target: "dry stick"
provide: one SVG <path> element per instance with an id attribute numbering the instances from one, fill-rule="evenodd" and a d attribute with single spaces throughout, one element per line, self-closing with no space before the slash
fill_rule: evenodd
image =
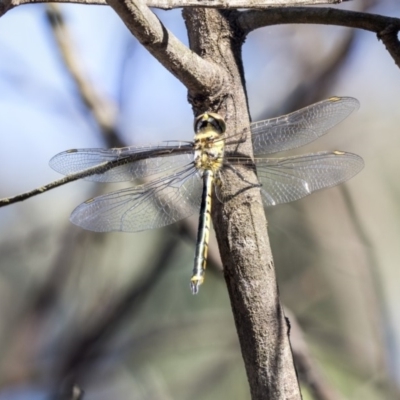
<path id="1" fill-rule="evenodd" d="M 170 154 L 170 150 L 161 147 L 158 149 L 152 150 L 149 152 L 146 151 L 135 154 L 110 161 L 105 162 L 78 172 L 68 175 L 61 179 L 50 183 L 41 187 L 32 190 L 13 197 L 0 199 L 0 207 L 2 207 L 18 202 L 22 201 L 68 183 L 94 175 L 103 173 L 121 165 L 146 159 L 151 156 L 156 157 Z M 174 154 L 184 154 L 192 151 L 192 146 L 188 145 L 189 146 L 182 146 L 179 150 L 175 150 Z M 73 152 L 76 150 L 71 150 L 69 151 Z"/>
<path id="2" fill-rule="evenodd" d="M 400 19 L 378 15 L 359 12 L 340 10 L 329 8 L 278 8 L 271 10 L 251 10 L 243 12 L 238 18 L 238 22 L 241 27 L 247 34 L 254 30 L 262 27 L 280 24 L 291 24 L 296 23 L 334 25 L 362 29 L 376 33 L 378 37 L 382 41 L 398 67 L 400 67 L 400 43 L 397 36 L 400 29 Z"/>
<path id="3" fill-rule="evenodd" d="M 228 1 L 224 0 L 147 0 L 145 4 L 149 7 L 151 7 L 170 10 L 168 9 L 187 7 L 206 7 L 222 9 L 251 8 L 269 8 L 273 7 L 290 6 L 320 5 L 325 4 L 337 4 L 351 0 L 232 0 Z M 13 8 L 19 5 L 37 3 L 70 3 L 92 5 L 107 5 L 106 0 L 2 0 L 0 3 L 0 17 Z"/>
<path id="4" fill-rule="evenodd" d="M 94 174 L 101 171 L 101 167 L 95 166 L 95 167 L 73 174 L 67 176 L 58 180 L 52 182 L 43 186 L 21 194 L 12 197 L 0 199 L 0 207 L 2 207 L 25 200 L 53 189 L 63 185 L 86 177 Z"/>

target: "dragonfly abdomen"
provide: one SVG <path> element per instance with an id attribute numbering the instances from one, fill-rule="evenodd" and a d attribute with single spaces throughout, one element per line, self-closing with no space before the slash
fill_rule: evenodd
<path id="1" fill-rule="evenodd" d="M 191 279 L 191 289 L 193 294 L 198 294 L 199 286 L 203 283 L 206 266 L 208 251 L 209 235 L 211 223 L 212 190 L 213 186 L 214 174 L 210 168 L 203 171 L 203 188 L 200 212 L 196 249 L 193 272 Z"/>

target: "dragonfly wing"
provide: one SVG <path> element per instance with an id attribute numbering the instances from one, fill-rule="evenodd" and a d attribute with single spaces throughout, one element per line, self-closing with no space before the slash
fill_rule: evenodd
<path id="1" fill-rule="evenodd" d="M 333 97 L 328 99 L 314 104 L 283 116 L 253 123 L 251 127 L 254 155 L 270 154 L 296 148 L 311 142 L 323 135 L 334 126 L 343 120 L 359 107 L 359 101 L 350 97 Z"/>
<path id="2" fill-rule="evenodd" d="M 78 206 L 72 213 L 70 219 L 75 224 L 86 229 L 99 232 L 121 231 L 134 232 L 166 226 L 199 211 L 202 187 L 200 173 L 192 166 L 171 175 L 164 177 L 143 185 L 118 191 L 91 199 Z"/>
<path id="3" fill-rule="evenodd" d="M 131 181 L 140 178 L 152 176 L 165 172 L 172 173 L 173 170 L 189 164 L 193 159 L 193 154 L 189 151 L 191 146 L 186 146 L 188 149 L 188 153 L 182 153 L 183 146 L 170 146 L 162 144 L 157 146 L 145 147 L 132 147 L 105 149 L 74 149 L 59 153 L 50 160 L 50 166 L 56 171 L 65 175 L 69 175 L 83 171 L 91 168 L 105 166 L 111 166 L 100 173 L 94 173 L 83 178 L 87 180 L 99 182 L 114 182 Z M 162 153 L 162 156 L 156 156 Z"/>
<path id="4" fill-rule="evenodd" d="M 336 151 L 332 152 L 322 152 L 293 157 L 272 159 L 263 159 L 255 160 L 259 179 L 262 184 L 263 201 L 267 206 L 290 202 L 301 198 L 321 189 L 331 187 L 339 184 L 349 179 L 355 175 L 363 168 L 364 164 L 363 159 L 357 155 L 350 153 Z"/>

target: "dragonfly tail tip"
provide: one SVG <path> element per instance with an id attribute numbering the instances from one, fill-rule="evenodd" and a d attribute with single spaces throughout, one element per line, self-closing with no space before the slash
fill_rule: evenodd
<path id="1" fill-rule="evenodd" d="M 193 295 L 194 295 L 198 294 L 199 290 L 199 281 L 191 281 L 190 284 L 191 291 Z"/>

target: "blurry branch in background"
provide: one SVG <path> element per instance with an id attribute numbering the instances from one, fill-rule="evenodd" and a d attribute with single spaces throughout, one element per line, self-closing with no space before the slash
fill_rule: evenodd
<path id="1" fill-rule="evenodd" d="M 374 331 L 377 342 L 379 345 L 380 352 L 377 359 L 379 369 L 385 371 L 384 376 L 387 380 L 385 383 L 389 391 L 396 392 L 393 383 L 389 380 L 388 361 L 385 352 L 385 339 L 383 335 L 381 327 L 390 324 L 384 305 L 384 295 L 381 289 L 380 278 L 376 273 L 378 264 L 375 254 L 373 252 L 373 247 L 364 229 L 362 229 L 360 221 L 346 185 L 339 186 L 339 188 L 345 200 L 349 217 L 357 232 L 358 238 L 363 245 L 363 249 L 367 254 L 366 258 L 370 279 L 365 280 L 363 286 L 366 300 L 369 304 L 368 308 L 371 321 L 371 326 Z M 318 68 L 312 79 L 308 79 L 298 80 L 303 83 L 288 95 L 284 105 L 285 109 L 280 111 L 283 115 L 293 109 L 297 109 L 327 96 L 328 94 L 332 95 L 331 88 L 340 72 L 343 65 L 347 60 L 354 42 L 355 30 L 350 30 L 343 40 L 335 48 L 327 61 Z M 302 354 L 296 354 L 299 349 L 294 339 L 292 342 L 296 363 L 302 362 L 301 358 Z M 376 4 L 376 0 L 372 0 L 361 5 L 363 12 Z M 294 319 L 294 325 L 298 328 L 298 321 Z M 291 323 L 294 316 L 291 316 Z M 286 314 L 290 313 L 289 309 Z"/>
<path id="2" fill-rule="evenodd" d="M 140 46 L 136 39 L 129 33 L 131 32 L 126 32 L 123 39 L 124 43 L 123 45 L 124 49 L 120 64 L 117 70 L 118 79 L 116 93 L 117 91 L 116 100 L 120 114 L 124 114 L 125 110 L 124 108 L 126 103 L 127 99 L 129 99 L 131 94 L 131 88 L 134 84 L 135 78 L 134 74 L 130 74 L 136 60 L 135 57 L 140 56 L 136 51 Z"/>
<path id="3" fill-rule="evenodd" d="M 341 397 L 323 375 L 318 364 L 313 358 L 304 339 L 302 329 L 293 313 L 285 306 L 285 315 L 289 318 L 289 322 L 291 327 L 290 332 L 291 344 L 295 363 L 299 378 L 302 383 L 307 386 L 313 395 L 314 400 L 340 400 Z M 212 266 L 222 271 L 222 265 L 218 254 L 217 253 L 218 258 L 216 261 L 211 251 L 210 258 L 212 258 Z M 213 251 L 217 252 L 216 242 Z M 195 240 L 195 233 L 193 233 L 193 240 Z"/>
<path id="4" fill-rule="evenodd" d="M 355 39 L 355 30 L 348 30 L 341 40 L 330 53 L 326 60 L 318 64 L 318 68 L 311 70 L 311 77 L 308 69 L 308 76 L 304 76 L 299 80 L 300 84 L 287 96 L 279 110 L 274 111 L 273 115 L 282 115 L 301 108 L 305 106 L 316 102 L 322 99 L 339 93 L 332 93 L 332 88 L 337 78 L 342 71 L 342 68 L 347 61 L 352 49 Z M 365 12 L 377 4 L 380 0 L 364 0 L 360 6 L 360 11 Z M 266 115 L 259 118 L 260 119 L 270 118 L 270 115 Z"/>
<path id="5" fill-rule="evenodd" d="M 109 148 L 110 147 L 122 147 L 123 146 L 116 128 L 116 123 L 118 111 L 116 105 L 95 89 L 88 76 L 85 74 L 84 69 L 80 62 L 73 45 L 71 35 L 65 24 L 64 18 L 57 4 L 50 4 L 47 8 L 47 16 L 67 71 L 76 84 L 78 92 L 83 102 L 92 114 Z M 32 197 L 66 184 L 83 178 L 91 174 L 90 169 L 83 172 L 79 172 L 75 174 L 71 174 L 51 183 L 25 193 L 8 198 L 0 199 L 0 207 L 9 205 Z"/>
<path id="6" fill-rule="evenodd" d="M 328 8 L 282 8 L 270 10 L 250 10 L 242 12 L 238 18 L 238 23 L 246 33 L 262 27 L 280 24 L 317 24 L 343 26 L 345 27 L 362 29 L 376 33 L 378 38 L 382 41 L 398 67 L 400 68 L 400 43 L 397 36 L 400 29 L 400 19 L 373 14 Z"/>
<path id="7" fill-rule="evenodd" d="M 311 79 L 305 76 L 299 80 L 302 83 L 294 89 L 286 98 L 283 106 L 276 115 L 285 114 L 293 110 L 299 109 L 307 105 L 318 101 L 322 98 L 325 98 L 333 95 L 331 88 L 333 87 L 336 80 L 342 71 L 342 68 L 347 61 L 355 41 L 355 30 L 349 30 L 342 35 L 344 36 L 341 40 L 330 53 L 326 60 L 322 63 L 318 64 L 318 68 L 312 71 L 312 75 Z M 364 0 L 360 5 L 358 11 L 366 12 L 377 4 L 380 0 Z"/>
<path id="8" fill-rule="evenodd" d="M 74 385 L 72 389 L 72 395 L 71 400 L 83 400 L 84 391 L 80 389 L 77 385 Z"/>
<path id="9" fill-rule="evenodd" d="M 265 109 L 257 119 L 263 119 L 270 118 L 271 115 L 284 115 L 310 104 L 317 102 L 322 98 L 326 98 L 338 93 L 332 93 L 331 89 L 335 82 L 337 77 L 342 70 L 341 68 L 347 60 L 355 39 L 355 31 L 349 31 L 341 40 L 330 53 L 327 59 L 318 64 L 318 68 L 312 69 L 311 73 L 308 68 L 306 73 L 299 81 L 299 85 L 295 87 L 285 98 L 280 104 L 276 104 L 272 109 L 272 114 L 270 105 Z"/>
<path id="10" fill-rule="evenodd" d="M 117 108 L 115 104 L 103 94 L 100 93 L 91 82 L 84 69 L 76 52 L 71 35 L 65 24 L 64 18 L 58 4 L 48 4 L 46 13 L 63 60 L 69 74 L 75 82 L 77 86 L 79 95 L 84 103 L 91 112 L 101 131 L 108 147 L 115 147 L 122 146 L 115 128 L 117 115 Z"/>
<path id="11" fill-rule="evenodd" d="M 30 306 L 30 310 L 27 311 L 27 314 L 32 314 L 40 318 L 45 316 L 47 312 L 52 309 L 56 303 L 65 284 L 68 280 L 69 275 L 73 272 L 72 264 L 72 259 L 76 252 L 77 243 L 82 243 L 89 232 L 78 230 L 70 225 L 67 225 L 60 234 L 60 243 L 62 243 L 51 265 L 46 279 L 38 290 L 31 302 L 29 302 Z"/>
<path id="12" fill-rule="evenodd" d="M 385 353 L 386 341 L 383 332 L 382 326 L 388 327 L 391 333 L 390 321 L 386 313 L 384 294 L 381 288 L 380 279 L 377 273 L 377 262 L 372 245 L 366 233 L 363 229 L 350 195 L 346 185 L 341 185 L 339 189 L 344 197 L 349 217 L 355 228 L 366 255 L 369 277 L 364 283 L 363 287 L 371 321 L 371 328 L 374 332 L 380 350 L 377 359 L 378 368 L 382 373 L 382 380 L 388 396 L 399 397 L 399 393 L 390 377 L 388 369 L 389 364 Z M 298 81 L 302 84 L 288 95 L 276 115 L 285 114 L 294 109 L 298 109 L 319 99 L 332 95 L 331 88 L 351 53 L 351 49 L 354 42 L 355 30 L 350 30 L 330 54 L 326 60 L 316 68 L 311 78 L 305 76 Z M 313 358 L 306 346 L 299 323 L 293 313 L 285 307 L 285 314 L 289 317 L 292 328 L 291 340 L 294 357 L 300 380 L 309 388 L 315 399 L 333 399 L 340 398 L 334 389 L 329 386 L 321 373 L 318 365 Z M 376 4 L 376 0 L 372 0 L 361 5 L 363 12 Z"/>
<path id="13" fill-rule="evenodd" d="M 327 382 L 318 365 L 315 361 L 309 350 L 305 340 L 300 326 L 294 314 L 285 307 L 285 313 L 290 321 L 290 334 L 293 353 L 297 371 L 299 378 L 304 385 L 307 386 L 312 395 L 314 400 L 338 400 L 342 399 L 338 392 Z"/>
<path id="14" fill-rule="evenodd" d="M 350 0 L 232 0 L 228 1 L 222 0 L 149 0 L 144 3 L 149 7 L 151 7 L 169 10 L 169 9 L 185 7 L 205 7 L 226 9 L 247 8 L 264 8 L 286 6 L 299 6 L 310 5 L 333 4 L 338 4 Z M 68 3 L 92 5 L 107 5 L 107 0 L 25 0 L 0 0 L 0 17 L 13 8 L 20 5 L 36 3 Z"/>
<path id="15" fill-rule="evenodd" d="M 339 189 L 344 200 L 349 217 L 359 240 L 363 246 L 363 250 L 366 254 L 365 261 L 366 268 L 362 270 L 363 272 L 362 280 L 363 282 L 362 289 L 370 320 L 371 329 L 376 340 L 379 345 L 379 353 L 377 357 L 377 370 L 380 371 L 380 378 L 389 396 L 395 398 L 400 398 L 400 389 L 392 375 L 389 367 L 391 362 L 388 352 L 388 346 L 395 341 L 394 334 L 395 330 L 387 309 L 387 299 L 383 289 L 382 280 L 379 271 L 379 262 L 372 242 L 363 226 L 358 210 L 346 185 L 342 185 Z"/>
<path id="16" fill-rule="evenodd" d="M 74 385 L 74 382 L 82 382 L 86 377 L 94 372 L 94 365 L 102 356 L 106 343 L 111 340 L 113 336 L 118 330 L 123 322 L 128 318 L 133 318 L 135 312 L 138 312 L 141 306 L 148 295 L 161 279 L 167 270 L 165 266 L 172 260 L 174 252 L 170 250 L 176 246 L 176 237 L 169 234 L 158 248 L 157 257 L 147 269 L 146 276 L 137 281 L 132 282 L 125 291 L 118 296 L 116 300 L 105 309 L 102 313 L 102 317 L 81 332 L 78 330 L 69 334 L 70 339 L 69 343 L 63 351 L 64 359 L 61 364 L 55 384 L 55 391 L 53 399 L 55 400 L 60 398 L 60 387 L 66 390 Z"/>
<path id="17" fill-rule="evenodd" d="M 363 293 L 368 307 L 371 327 L 379 349 L 376 360 L 378 370 L 382 372 L 382 382 L 386 390 L 387 395 L 396 398 L 400 398 L 389 370 L 390 363 L 386 351 L 387 344 L 393 340 L 391 336 L 393 331 L 392 322 L 387 314 L 385 296 L 381 286 L 381 279 L 378 273 L 378 262 L 371 241 L 362 225 L 357 211 L 349 191 L 345 184 L 338 188 L 343 196 L 348 217 L 354 227 L 358 238 L 366 255 L 366 268 L 363 272 Z M 350 30 L 343 41 L 338 44 L 326 62 L 317 69 L 312 79 L 300 79 L 301 85 L 288 95 L 284 105 L 285 108 L 280 110 L 281 115 L 291 110 L 299 108 L 332 94 L 330 89 L 333 85 L 336 77 L 340 74 L 342 66 L 347 60 L 354 41 L 355 31 Z M 302 362 L 302 355 L 296 353 L 299 349 L 294 338 L 292 343 L 296 365 Z M 365 11 L 377 4 L 376 0 L 362 2 L 361 10 Z M 294 325 L 299 326 L 296 320 Z M 302 379 L 300 366 L 300 379 Z"/>
<path id="18" fill-rule="evenodd" d="M 164 252 L 161 248 L 160 256 L 153 265 L 153 269 L 148 274 L 140 283 L 134 282 L 125 292 L 121 293 L 102 318 L 98 320 L 90 330 L 84 331 L 74 337 L 70 343 L 71 348 L 64 352 L 64 360 L 59 372 L 58 385 L 62 384 L 66 391 L 76 381 L 82 381 L 87 373 L 92 370 L 96 361 L 102 357 L 102 349 L 117 331 L 126 318 L 132 318 L 132 311 L 139 309 L 140 305 L 166 270 L 164 266 L 168 264 L 168 259 L 177 243 L 176 237 L 172 236 L 172 240 L 168 240 L 163 246 Z M 96 92 L 90 88 L 91 84 L 89 79 L 83 75 L 84 68 L 77 68 L 73 66 L 78 63 L 72 43 L 68 41 L 71 36 L 67 30 L 61 12 L 56 5 L 50 5 L 48 12 L 50 22 L 65 62 L 65 66 L 76 83 L 81 96 L 88 107 L 92 109 L 99 105 L 108 104 L 98 97 L 93 100 L 85 98 L 86 93 L 93 94 Z M 187 219 L 179 223 L 180 235 L 184 235 L 195 241 L 197 232 L 197 221 Z M 218 265 L 222 269 L 217 245 L 215 239 L 210 243 L 209 254 L 209 260 L 212 265 Z M 101 129 L 106 138 L 110 139 L 110 131 L 112 141 L 124 145 L 120 141 L 117 128 L 109 124 L 105 129 Z M 99 113 L 95 109 L 93 115 L 96 120 Z M 62 26 L 53 22 L 55 18 Z M 59 40 L 59 34 L 63 34 L 63 39 Z M 101 120 L 97 124 L 102 128 Z M 75 59 L 75 64 L 69 61 Z"/>

